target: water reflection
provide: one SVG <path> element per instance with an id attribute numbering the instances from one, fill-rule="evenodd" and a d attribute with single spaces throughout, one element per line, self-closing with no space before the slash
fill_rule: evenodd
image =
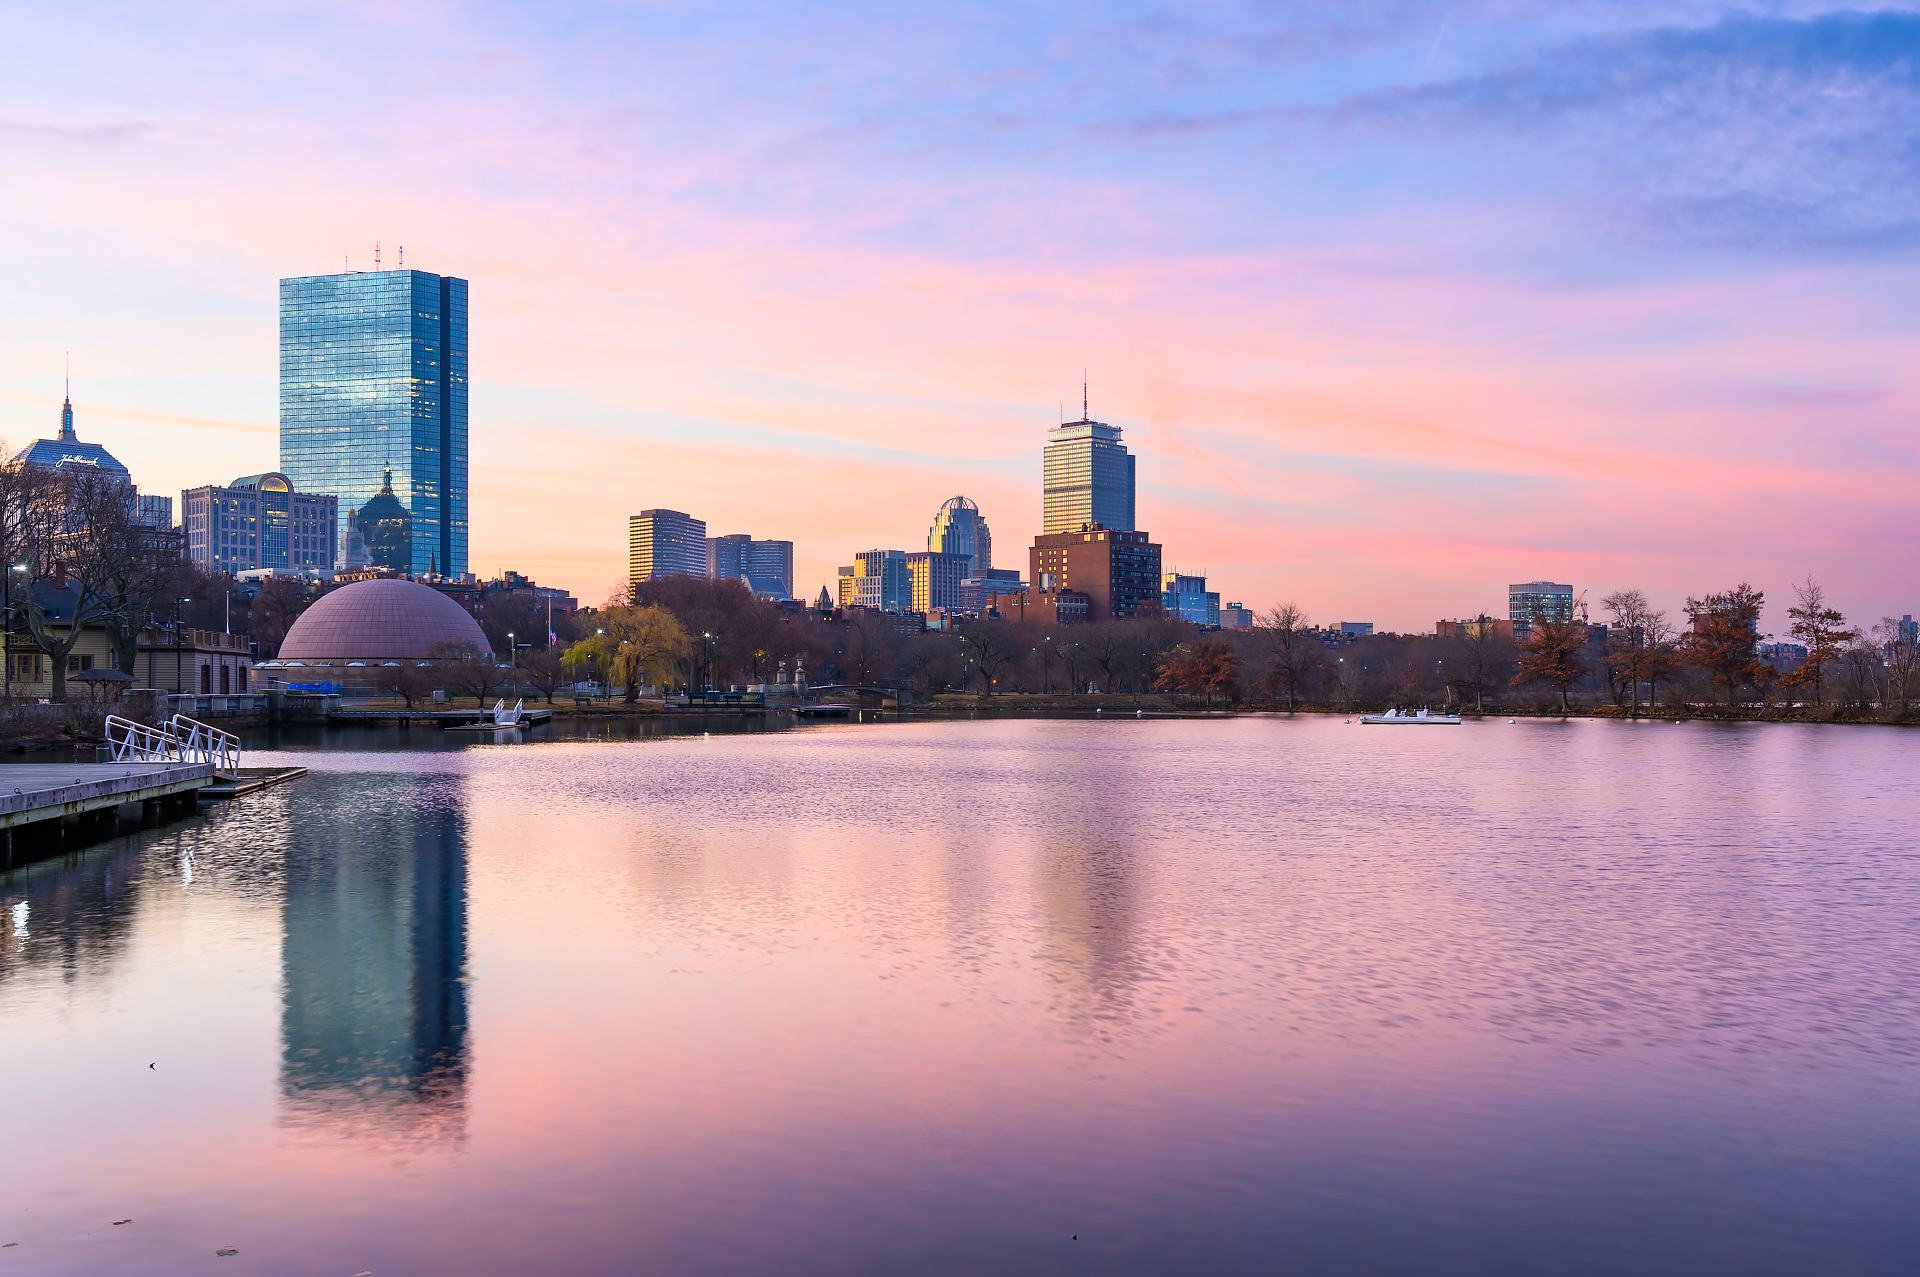
<path id="1" fill-rule="evenodd" d="M 389 776 L 342 799 L 364 808 L 356 818 L 305 830 L 287 863 L 282 950 L 282 1126 L 299 1132 L 407 1143 L 450 1142 L 464 1138 L 469 1053 L 465 969 L 467 954 L 467 830 L 458 783 L 446 777 Z"/>
<path id="2" fill-rule="evenodd" d="M 0 878 L 0 984 L 33 970 L 54 971 L 69 985 L 90 973 L 106 969 L 125 952 L 140 903 L 140 852 L 133 842 L 124 839 L 111 849 L 98 849 L 17 870 Z"/>

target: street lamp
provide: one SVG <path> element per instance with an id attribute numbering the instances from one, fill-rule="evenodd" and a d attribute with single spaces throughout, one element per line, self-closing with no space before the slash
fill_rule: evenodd
<path id="1" fill-rule="evenodd" d="M 180 631 L 182 620 L 182 608 L 184 604 L 191 602 L 192 598 L 179 598 L 175 600 L 176 606 L 176 621 L 174 629 L 174 644 L 176 651 L 176 686 L 174 690 L 176 695 L 182 693 L 181 650 L 181 642 Z"/>
<path id="2" fill-rule="evenodd" d="M 15 564 L 8 567 L 4 583 L 4 629 L 5 693 L 7 697 L 11 698 L 11 681 L 12 659 L 11 646 L 12 618 L 10 590 L 13 571 L 26 571 L 28 564 Z"/>

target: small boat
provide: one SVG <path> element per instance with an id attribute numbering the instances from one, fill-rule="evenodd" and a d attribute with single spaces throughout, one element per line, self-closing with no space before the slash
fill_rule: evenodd
<path id="1" fill-rule="evenodd" d="M 1433 715 L 1424 707 L 1416 713 L 1403 713 L 1396 707 L 1383 714 L 1362 716 L 1361 724 L 1411 724 L 1434 725 L 1459 725 L 1462 720 L 1458 715 Z"/>

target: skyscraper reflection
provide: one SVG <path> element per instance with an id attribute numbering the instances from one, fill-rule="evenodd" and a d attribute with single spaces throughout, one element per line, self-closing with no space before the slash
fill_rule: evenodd
<path id="1" fill-rule="evenodd" d="M 465 988 L 467 871 L 465 818 L 446 777 L 401 778 L 385 775 L 365 778 L 380 791 L 367 793 L 357 814 L 300 837 L 288 851 L 283 935 L 282 1126 L 306 1132 L 414 1144 L 463 1139 L 468 1050 Z"/>

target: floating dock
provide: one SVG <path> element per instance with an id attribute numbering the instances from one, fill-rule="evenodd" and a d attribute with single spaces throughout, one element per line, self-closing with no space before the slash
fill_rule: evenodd
<path id="1" fill-rule="evenodd" d="M 492 724 L 492 711 L 488 709 L 443 709 L 439 710 L 369 709 L 342 710 L 328 714 L 326 721 L 330 723 L 349 722 L 395 722 L 403 726 L 462 727 Z M 516 726 L 529 726 L 547 723 L 552 719 L 552 708 L 524 709 Z"/>

